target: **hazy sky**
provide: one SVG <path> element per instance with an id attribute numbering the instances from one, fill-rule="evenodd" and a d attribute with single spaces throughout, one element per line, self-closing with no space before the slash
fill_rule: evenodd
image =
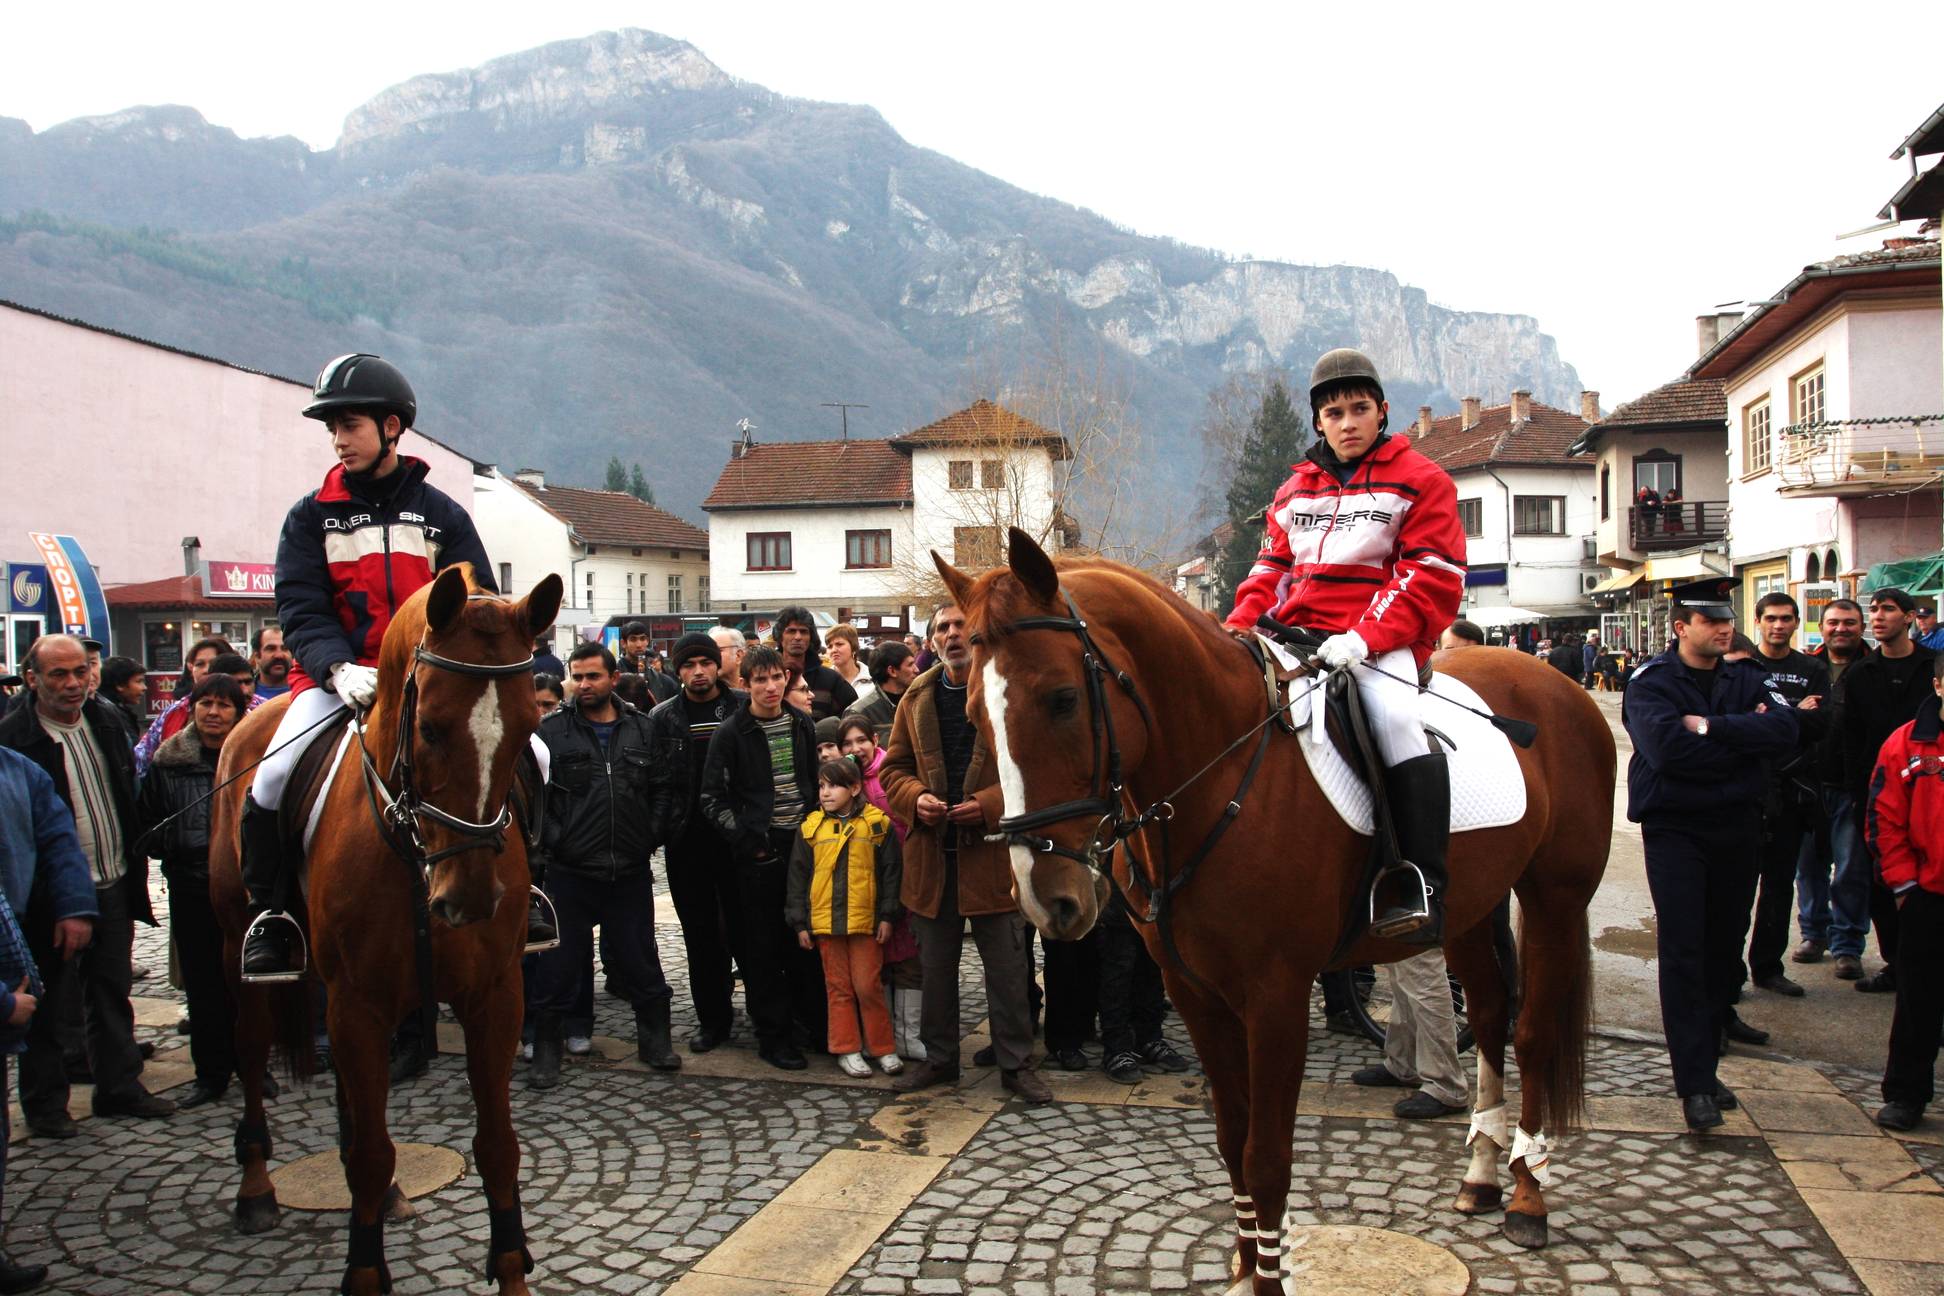
<path id="1" fill-rule="evenodd" d="M 1807 262 L 1879 245 L 1880 233 L 1837 243 L 1834 236 L 1867 225 L 1908 171 L 1887 154 L 1944 99 L 1936 58 L 1938 25 L 1921 6 L 1829 3 L 1561 5 L 1223 4 L 1148 6 L 999 2 L 970 6 L 576 2 L 462 6 L 346 1 L 301 7 L 232 3 L 9 5 L 0 50 L 0 111 L 36 127 L 143 103 L 183 102 L 244 135 L 290 134 L 329 148 L 346 113 L 389 84 L 604 28 L 635 25 L 689 40 L 728 73 L 790 95 L 872 104 L 907 138 L 1030 190 L 1080 204 L 1133 229 L 1235 253 L 1305 263 L 1349 263 L 1388 269 L 1446 306 L 1533 314 L 1608 407 L 1672 377 L 1694 357 L 1693 317 L 1726 300 L 1768 297 Z"/>

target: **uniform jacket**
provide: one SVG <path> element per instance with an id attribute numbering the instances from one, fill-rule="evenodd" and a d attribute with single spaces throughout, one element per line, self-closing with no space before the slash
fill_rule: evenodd
<path id="1" fill-rule="evenodd" d="M 946 834 L 953 834 L 956 844 L 959 913 L 968 916 L 1015 911 L 1009 848 L 1003 843 L 986 843 L 982 837 L 1005 814 L 997 768 L 983 731 L 978 732 L 962 784 L 966 798 L 977 801 L 984 813 L 984 827 L 957 828 L 948 820 L 929 827 L 917 820 L 916 807 L 919 795 L 927 791 L 946 801 L 948 788 L 934 694 L 944 666 L 936 666 L 917 677 L 898 704 L 890 744 L 879 772 L 892 817 L 910 826 L 904 843 L 902 901 L 907 908 L 925 917 L 937 917 L 943 896 Z"/>
<path id="2" fill-rule="evenodd" d="M 1770 759 L 1786 757 L 1799 742 L 1799 716 L 1787 698 L 1767 688 L 1767 674 L 1752 661 L 1719 661 L 1714 669 L 1720 674 L 1710 699 L 1690 679 L 1674 647 L 1638 666 L 1623 698 L 1623 723 L 1635 747 L 1628 769 L 1630 820 L 1694 818 L 1760 808 L 1764 798 Z M 1686 715 L 1708 716 L 1711 730 L 1706 736 L 1687 731 L 1682 722 Z"/>
<path id="3" fill-rule="evenodd" d="M 208 878 L 210 799 L 207 795 L 214 786 L 214 768 L 201 759 L 202 742 L 194 729 L 185 729 L 158 747 L 137 801 L 143 851 L 160 859 L 165 874 L 173 881 Z"/>
<path id="4" fill-rule="evenodd" d="M 660 844 L 654 810 L 662 772 L 654 762 L 648 715 L 617 696 L 610 696 L 619 718 L 604 750 L 591 724 L 581 717 L 573 700 L 568 700 L 541 721 L 538 732 L 549 751 L 549 782 L 541 841 L 542 868 L 610 880 L 639 877 L 648 871 L 652 854 Z"/>
<path id="5" fill-rule="evenodd" d="M 1920 708 L 1935 698 L 1932 669 L 1933 651 L 1916 646 L 1911 657 L 1900 659 L 1910 669 L 1902 690 L 1894 689 L 1880 650 L 1873 650 L 1845 670 L 1837 688 L 1840 715 L 1843 782 L 1859 811 L 1865 806 L 1869 783 L 1881 747 L 1893 732 L 1916 716 Z"/>
<path id="6" fill-rule="evenodd" d="M 48 922 L 74 917 L 93 917 L 99 914 L 92 869 L 79 844 L 73 818 L 52 779 L 42 767 L 19 752 L 0 745 L 0 889 L 18 917 L 44 909 Z"/>
<path id="7" fill-rule="evenodd" d="M 700 779 L 691 749 L 693 739 L 682 694 L 656 705 L 649 713 L 651 756 L 658 773 L 655 812 L 657 838 L 664 843 L 676 839 L 686 828 L 699 807 Z M 719 686 L 712 713 L 719 724 L 728 720 L 747 700 L 746 693 Z"/>
<path id="8" fill-rule="evenodd" d="M 765 734 L 745 702 L 712 736 L 699 797 L 700 810 L 731 845 L 737 860 L 747 862 L 768 851 L 775 796 L 771 760 Z M 806 813 L 817 809 L 816 746 L 814 726 L 808 714 L 785 705 L 782 713 L 792 719 L 794 769 L 799 796 Z"/>
<path id="9" fill-rule="evenodd" d="M 92 696 L 84 701 L 81 714 L 105 760 L 123 843 L 125 875 L 117 885 L 125 887 L 132 916 L 153 926 L 156 922 L 147 887 L 148 859 L 140 845 L 135 805 L 137 784 L 132 752 L 119 719 L 109 711 L 109 704 Z M 0 724 L 0 746 L 10 747 L 41 767 L 50 777 L 71 818 L 73 801 L 62 748 L 42 726 L 37 706 L 29 706 L 10 713 Z M 90 865 L 90 884 L 94 876 Z"/>
<path id="10" fill-rule="evenodd" d="M 1930 892 L 1944 893 L 1944 735 L 1940 735 L 1940 702 L 1935 696 L 1927 706 L 1920 708 L 1917 718 L 1897 729 L 1882 746 L 1871 779 L 1864 827 L 1884 884 L 1895 892 L 1918 886 Z"/>
<path id="11" fill-rule="evenodd" d="M 1333 633 L 1356 631 L 1374 656 L 1409 645 L 1421 667 L 1434 651 L 1438 635 L 1456 617 L 1465 578 L 1465 541 L 1452 478 L 1400 436 L 1390 435 L 1363 456 L 1345 483 L 1330 470 L 1328 444 L 1319 441 L 1274 498 L 1266 517 L 1267 543 L 1240 587 L 1227 624 L 1247 629 L 1266 611 L 1282 622 Z"/>
<path id="12" fill-rule="evenodd" d="M 794 843 L 789 872 L 785 917 L 792 930 L 827 936 L 874 935 L 877 923 L 894 921 L 903 908 L 898 900 L 901 878 L 899 844 L 888 815 L 861 800 L 853 803 L 858 812 L 843 818 L 817 809 L 807 816 Z"/>
<path id="13" fill-rule="evenodd" d="M 275 587 L 278 619 L 296 661 L 289 677 L 293 693 L 323 684 L 336 666 L 348 661 L 375 667 L 384 633 L 396 609 L 444 568 L 462 562 L 472 563 L 475 581 L 482 589 L 497 592 L 493 571 L 467 511 L 425 480 L 429 469 L 422 459 L 401 456 L 397 484 L 382 502 L 360 496 L 341 464 L 331 469 L 320 489 L 294 505 L 285 519 L 277 551 Z"/>

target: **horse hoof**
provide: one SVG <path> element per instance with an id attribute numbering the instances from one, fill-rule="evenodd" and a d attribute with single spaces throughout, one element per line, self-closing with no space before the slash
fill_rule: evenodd
<path id="1" fill-rule="evenodd" d="M 386 1220 L 392 1222 L 406 1221 L 415 1218 L 417 1213 L 414 1204 L 407 1198 L 395 1181 L 388 1189 L 381 1206 L 381 1210 Z"/>
<path id="2" fill-rule="evenodd" d="M 1548 1237 L 1547 1216 L 1508 1211 L 1505 1216 L 1503 1226 L 1504 1235 L 1516 1245 L 1526 1249 L 1541 1249 L 1547 1245 Z"/>
<path id="3" fill-rule="evenodd" d="M 1503 1192 L 1498 1184 L 1479 1184 L 1464 1182 L 1454 1205 L 1455 1211 L 1468 1215 L 1486 1214 L 1500 1209 L 1503 1203 Z"/>
<path id="4" fill-rule="evenodd" d="M 235 1203 L 234 1214 L 239 1233 L 250 1235 L 265 1232 L 275 1227 L 280 1217 L 280 1211 L 274 1192 L 252 1197 L 239 1197 Z"/>

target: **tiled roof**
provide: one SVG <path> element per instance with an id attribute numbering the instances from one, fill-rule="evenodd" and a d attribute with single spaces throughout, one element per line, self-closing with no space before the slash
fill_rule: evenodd
<path id="1" fill-rule="evenodd" d="M 1062 436 L 1002 406 L 982 398 L 969 406 L 931 424 L 890 438 L 892 443 L 907 447 L 967 444 L 996 445 L 1021 445 L 1044 444 L 1058 460 L 1070 457 L 1071 449 Z"/>
<path id="2" fill-rule="evenodd" d="M 1510 404 L 1481 409 L 1478 422 L 1469 428 L 1461 428 L 1462 414 L 1433 420 L 1430 435 L 1422 435 L 1415 425 L 1404 429 L 1413 446 L 1450 473 L 1490 465 L 1579 466 L 1566 452 L 1589 426 L 1576 414 L 1531 401 L 1527 419 L 1512 421 Z"/>
<path id="3" fill-rule="evenodd" d="M 911 459 L 907 451 L 884 439 L 853 439 L 849 440 L 755 444 L 726 464 L 702 506 L 704 510 L 800 505 L 813 507 L 850 504 L 909 503 L 912 499 Z"/>
<path id="4" fill-rule="evenodd" d="M 1727 415 L 1724 383 L 1715 379 L 1677 379 L 1617 407 L 1599 424 L 1603 428 L 1636 427 L 1691 423 L 1725 423 Z"/>
<path id="5" fill-rule="evenodd" d="M 122 611 L 173 611 L 268 610 L 275 607 L 274 598 L 211 598 L 204 595 L 199 575 L 178 575 L 153 580 L 108 587 L 103 596 L 111 609 Z"/>
<path id="6" fill-rule="evenodd" d="M 589 543 L 708 551 L 708 533 L 674 515 L 623 492 L 559 486 L 537 487 L 515 478 L 515 484 L 548 511 L 569 524 L 581 539 Z"/>

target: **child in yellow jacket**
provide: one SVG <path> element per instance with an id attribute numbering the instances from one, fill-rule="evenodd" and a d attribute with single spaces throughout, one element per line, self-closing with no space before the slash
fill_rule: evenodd
<path id="1" fill-rule="evenodd" d="M 903 1070 L 882 988 L 882 948 L 900 911 L 901 864 L 898 840 L 888 815 L 863 799 L 861 774 L 853 761 L 843 759 L 824 762 L 818 770 L 820 809 L 805 817 L 795 842 L 789 869 L 785 917 L 804 949 L 817 948 L 824 968 L 828 1006 L 828 1046 L 846 1073 L 859 1078 L 871 1074 L 864 1050 L 877 1057 L 886 1075 Z"/>

